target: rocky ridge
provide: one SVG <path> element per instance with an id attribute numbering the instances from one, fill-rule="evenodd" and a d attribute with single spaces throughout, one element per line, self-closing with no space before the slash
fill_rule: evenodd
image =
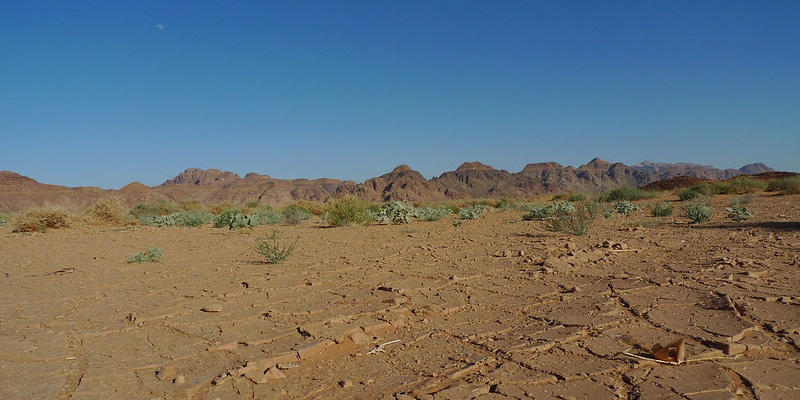
<path id="1" fill-rule="evenodd" d="M 250 173 L 242 177 L 232 172 L 219 170 L 190 168 L 157 186 L 151 188 L 136 181 L 118 190 L 107 190 L 91 187 L 74 188 L 40 183 L 30 178 L 8 171 L 0 171 L 0 212 L 17 212 L 32 206 L 57 205 L 74 210 L 80 210 L 107 196 L 116 196 L 129 204 L 160 199 L 175 201 L 191 198 L 207 203 L 229 202 L 235 204 L 254 202 L 272 204 L 299 201 L 325 201 L 347 195 L 356 195 L 371 201 L 440 201 L 473 198 L 526 197 L 542 194 L 569 192 L 596 193 L 627 185 L 640 187 L 655 182 L 682 176 L 708 180 L 728 179 L 740 175 L 774 171 L 762 163 L 750 164 L 738 170 L 731 169 L 721 170 L 710 166 L 686 163 L 672 164 L 656 163 L 647 161 L 631 166 L 596 158 L 579 167 L 563 166 L 555 162 L 534 163 L 526 165 L 519 173 L 500 170 L 476 161 L 464 163 L 454 171 L 445 172 L 437 177 L 427 179 L 419 172 L 404 164 L 387 173 L 360 183 L 335 179 L 278 179 L 258 173 Z"/>

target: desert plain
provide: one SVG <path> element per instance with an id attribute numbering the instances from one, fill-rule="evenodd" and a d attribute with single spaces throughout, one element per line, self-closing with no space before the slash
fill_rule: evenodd
<path id="1" fill-rule="evenodd" d="M 672 217 L 650 217 L 645 200 L 631 217 L 599 218 L 585 237 L 547 231 L 539 221 L 522 221 L 518 210 L 492 209 L 477 219 L 455 223 L 455 215 L 435 222 L 328 228 L 317 216 L 298 225 L 261 226 L 249 229 L 132 226 L 121 228 L 83 226 L 32 233 L 13 233 L 10 225 L 0 228 L 0 399 L 353 399 L 798 399 L 800 390 L 800 196 L 761 194 L 749 207 L 756 217 L 739 223 L 726 219 L 723 210 L 731 197 L 715 196 L 710 202 L 718 211 L 708 224 L 692 224 L 680 215 L 678 197 Z M 297 243 L 295 252 L 282 264 L 268 264 L 252 249 L 256 239 L 276 230 Z M 653 358 L 653 345 L 665 346 L 682 338 L 685 352 L 678 364 Z M 158 246 L 165 255 L 156 263 L 128 263 L 131 253 Z"/>

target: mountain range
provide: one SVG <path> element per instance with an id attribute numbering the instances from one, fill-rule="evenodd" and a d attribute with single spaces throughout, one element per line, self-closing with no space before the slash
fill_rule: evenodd
<path id="1" fill-rule="evenodd" d="M 231 172 L 218 170 L 190 168 L 160 185 L 152 187 L 136 182 L 117 190 L 109 190 L 93 187 L 72 187 L 44 184 L 10 171 L 0 171 L 0 212 L 17 212 L 31 206 L 56 205 L 75 211 L 81 210 L 105 197 L 112 196 L 122 199 L 128 205 L 160 199 L 175 201 L 192 198 L 207 204 L 227 202 L 240 205 L 256 201 L 263 204 L 277 204 L 298 201 L 325 201 L 351 194 L 372 201 L 442 201 L 475 198 L 526 197 L 551 193 L 596 193 L 627 185 L 640 187 L 658 181 L 684 176 L 707 180 L 725 180 L 741 175 L 753 175 L 774 170 L 762 163 L 750 164 L 738 169 L 717 169 L 712 166 L 686 163 L 669 164 L 646 161 L 630 166 L 620 163 L 612 163 L 596 158 L 577 168 L 550 162 L 528 164 L 519 173 L 499 170 L 478 162 L 466 162 L 456 169 L 430 179 L 406 165 L 400 165 L 390 172 L 359 183 L 349 180 L 327 179 L 279 179 L 256 173 L 249 173 L 243 177 Z"/>

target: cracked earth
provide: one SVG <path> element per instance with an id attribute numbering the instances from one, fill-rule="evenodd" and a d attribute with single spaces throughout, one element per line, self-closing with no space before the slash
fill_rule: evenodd
<path id="1" fill-rule="evenodd" d="M 708 224 L 692 226 L 679 216 L 657 219 L 642 211 L 632 217 L 598 220 L 588 236 L 578 237 L 545 231 L 541 223 L 520 221 L 521 212 L 494 210 L 457 228 L 450 219 L 396 226 L 324 228 L 317 218 L 299 226 L 270 226 L 238 231 L 209 228 L 75 228 L 31 235 L 12 234 L 9 227 L 0 228 L 0 395 L 4 399 L 85 399 L 108 398 L 173 399 L 585 399 L 800 399 L 800 196 L 760 196 L 752 206 L 756 218 L 739 224 L 723 219 L 726 196 L 712 199 L 718 215 Z M 284 264 L 266 265 L 252 249 L 255 240 L 275 229 L 290 239 L 298 238 L 296 253 Z M 651 348 L 683 338 L 686 359 L 679 364 L 653 359 Z M 127 264 L 129 255 L 150 247 L 162 247 L 166 256 L 156 264 Z"/>

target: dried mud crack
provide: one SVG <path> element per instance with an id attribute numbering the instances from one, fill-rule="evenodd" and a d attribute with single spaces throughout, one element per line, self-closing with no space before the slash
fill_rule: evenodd
<path id="1" fill-rule="evenodd" d="M 250 248 L 263 230 L 223 231 L 213 228 L 139 228 L 116 232 L 77 228 L 24 237 L 0 227 L 0 286 L 0 397 L 7 399 L 159 398 L 174 399 L 462 399 L 626 399 L 630 398 L 739 399 L 800 398 L 800 277 L 798 270 L 800 231 L 774 227 L 771 221 L 800 220 L 800 196 L 763 196 L 754 204 L 760 223 L 741 225 L 720 220 L 706 226 L 689 226 L 678 217 L 650 226 L 631 226 L 629 219 L 598 220 L 588 236 L 574 237 L 545 231 L 539 222 L 519 222 L 518 211 L 493 211 L 457 227 L 447 221 L 318 230 L 319 221 L 282 228 L 289 237 L 299 237 L 296 254 L 282 265 L 262 264 Z M 167 255 L 156 264 L 124 263 L 131 250 L 155 244 Z M 682 338 L 686 357 L 678 364 L 656 359 L 654 345 L 663 346 Z M 627 356 L 634 337 L 636 357 Z M 718 207 L 729 199 L 717 197 Z"/>

